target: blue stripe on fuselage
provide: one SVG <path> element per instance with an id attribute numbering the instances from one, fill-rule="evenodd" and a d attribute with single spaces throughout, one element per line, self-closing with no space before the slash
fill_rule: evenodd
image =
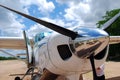
<path id="1" fill-rule="evenodd" d="M 37 46 L 40 48 L 45 44 L 47 43 L 42 43 Z"/>

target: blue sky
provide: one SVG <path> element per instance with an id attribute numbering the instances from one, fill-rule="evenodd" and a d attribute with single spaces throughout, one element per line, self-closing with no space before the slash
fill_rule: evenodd
<path id="1" fill-rule="evenodd" d="M 55 11 L 53 11 L 48 14 L 46 14 L 46 15 L 41 13 L 38 9 L 39 7 L 36 5 L 31 5 L 28 10 L 30 15 L 38 18 L 43 17 L 45 17 L 47 15 L 49 18 L 54 19 L 59 18 L 63 19 L 63 14 L 65 13 L 64 10 L 67 6 L 64 5 L 60 6 L 60 4 L 59 4 L 54 1 L 54 3 L 56 6 L 57 7 L 53 10 Z M 23 23 L 26 25 L 26 29 L 29 29 L 30 27 L 31 26 L 36 23 L 32 21 L 25 18 Z"/>
<path id="2" fill-rule="evenodd" d="M 102 16 L 104 16 L 106 11 L 112 10 L 113 9 L 120 8 L 119 1 L 120 3 L 120 0 L 112 1 L 114 0 L 33 0 L 25 0 L 27 1 L 19 0 L 1 0 L 0 3 L 1 4 L 16 10 L 30 15 L 47 21 L 54 23 L 63 27 L 67 27 L 82 26 L 91 26 L 95 27 L 97 22 L 98 21 L 102 19 Z M 22 36 L 22 30 L 27 30 L 29 34 L 29 36 L 33 36 L 37 33 L 41 31 L 46 31 L 50 30 L 46 28 L 45 27 L 34 22 L 9 11 L 5 9 L 1 8 L 0 7 L 1 12 L 0 13 L 0 31 L 0 36 Z"/>
<path id="3" fill-rule="evenodd" d="M 66 28 L 71 27 L 73 27 L 78 26 L 76 27 L 83 26 L 91 26 L 95 27 L 97 22 L 102 19 L 102 16 L 104 16 L 106 11 L 111 11 L 109 10 L 120 8 L 120 0 L 24 0 L 0 0 L 0 4 L 1 4 L 16 10 L 30 15 L 47 21 L 51 22 Z M 22 31 L 25 30 L 28 32 L 29 36 L 35 36 L 36 33 L 41 32 L 45 32 L 51 30 L 43 26 L 25 18 L 12 12 L 7 10 L 0 7 L 0 36 L 18 37 L 22 37 L 23 36 Z"/>

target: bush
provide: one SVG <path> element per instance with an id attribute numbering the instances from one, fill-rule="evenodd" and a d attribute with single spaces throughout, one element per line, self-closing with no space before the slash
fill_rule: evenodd
<path id="1" fill-rule="evenodd" d="M 16 58 L 12 57 L 4 57 L 0 56 L 0 60 L 16 60 Z"/>

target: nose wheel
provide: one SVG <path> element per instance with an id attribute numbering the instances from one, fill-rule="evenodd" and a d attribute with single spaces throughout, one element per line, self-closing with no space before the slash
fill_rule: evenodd
<path id="1" fill-rule="evenodd" d="M 19 76 L 15 77 L 15 79 L 13 80 L 23 80 L 27 75 L 31 75 L 31 80 L 39 80 L 41 76 L 42 75 L 37 72 L 34 72 L 35 67 L 30 67 L 32 68 L 29 68 L 23 76 L 22 78 L 18 77 Z"/>
<path id="2" fill-rule="evenodd" d="M 13 80 L 21 80 L 20 77 L 15 77 L 15 79 Z"/>

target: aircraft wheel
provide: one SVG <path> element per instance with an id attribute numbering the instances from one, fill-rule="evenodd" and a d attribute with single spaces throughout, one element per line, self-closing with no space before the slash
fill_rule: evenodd
<path id="1" fill-rule="evenodd" d="M 20 77 L 15 77 L 15 79 L 13 80 L 21 80 Z"/>

